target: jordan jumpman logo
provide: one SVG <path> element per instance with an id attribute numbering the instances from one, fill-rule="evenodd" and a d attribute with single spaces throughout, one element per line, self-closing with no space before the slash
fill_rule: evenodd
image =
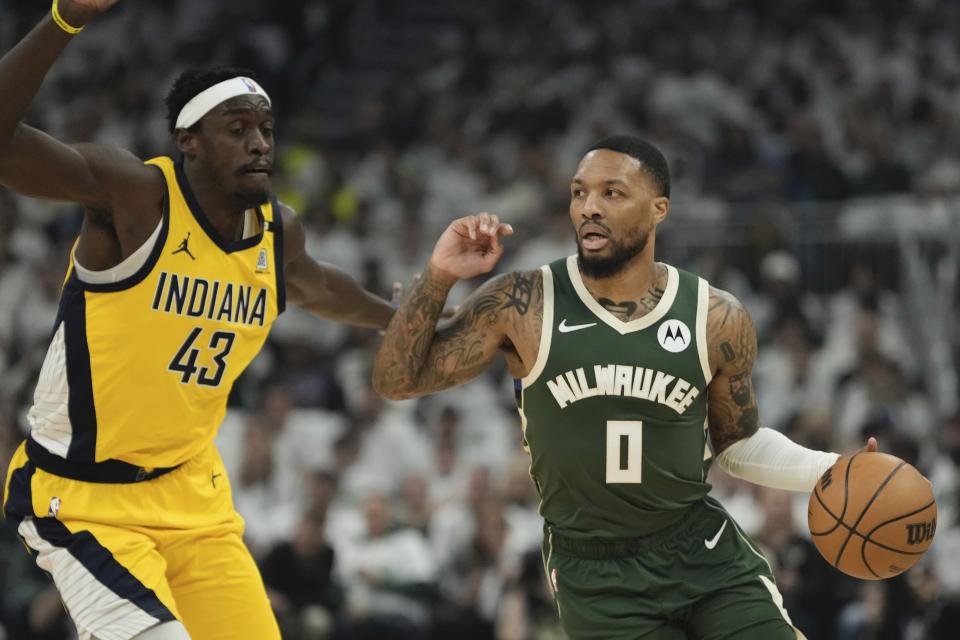
<path id="1" fill-rule="evenodd" d="M 188 243 L 190 236 L 190 231 L 180 244 L 179 248 L 172 252 L 171 255 L 174 255 L 178 253 L 184 252 L 189 255 L 191 259 L 196 260 L 195 256 L 191 253 L 188 247 Z"/>

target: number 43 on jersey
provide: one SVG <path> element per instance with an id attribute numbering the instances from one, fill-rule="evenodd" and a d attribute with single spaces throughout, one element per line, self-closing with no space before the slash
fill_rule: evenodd
<path id="1" fill-rule="evenodd" d="M 226 367 L 226 359 L 232 348 L 236 334 L 228 331 L 216 331 L 211 334 L 209 341 L 202 340 L 203 328 L 195 327 L 175 355 L 168 366 L 168 370 L 182 374 L 180 380 L 184 384 L 189 384 L 195 379 L 196 384 L 203 386 L 218 387 L 221 381 Z M 197 361 L 200 356 L 201 350 L 211 353 L 210 359 L 216 367 L 211 375 L 210 367 L 204 366 L 197 367 Z"/>

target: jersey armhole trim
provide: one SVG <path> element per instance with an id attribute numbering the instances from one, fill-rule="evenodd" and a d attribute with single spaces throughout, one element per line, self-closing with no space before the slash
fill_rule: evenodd
<path id="1" fill-rule="evenodd" d="M 276 197 L 271 198 L 272 219 L 269 225 L 274 237 L 274 253 L 276 280 L 277 314 L 281 314 L 285 309 L 285 294 L 284 261 L 283 247 L 284 243 L 282 215 L 281 207 Z"/>
<path id="2" fill-rule="evenodd" d="M 541 267 L 543 286 L 543 319 L 541 329 L 541 335 L 536 360 L 531 370 L 522 380 L 523 389 L 529 387 L 536 381 L 543 371 L 547 363 L 552 340 L 554 313 L 554 287 L 553 274 L 549 264 Z"/>
<path id="3" fill-rule="evenodd" d="M 102 271 L 92 271 L 84 269 L 76 260 L 75 254 L 76 244 L 70 254 L 75 283 L 84 290 L 94 292 L 116 292 L 132 288 L 144 280 L 151 272 L 159 259 L 168 237 L 170 212 L 169 211 L 170 200 L 169 191 L 164 194 L 162 206 L 161 218 L 158 229 L 154 231 L 145 243 L 127 258 L 128 260 L 139 252 L 152 241 L 153 245 L 147 257 L 135 272 L 128 276 L 113 282 L 89 282 L 81 278 L 85 274 L 97 278 L 123 266 L 125 261 L 108 270 Z"/>
<path id="4" fill-rule="evenodd" d="M 90 270 L 81 265 L 76 258 L 76 244 L 72 250 L 71 254 L 73 265 L 79 280 L 87 284 L 110 284 L 122 281 L 132 276 L 146 263 L 163 227 L 163 222 L 161 218 L 154 230 L 145 242 L 125 259 L 118 264 L 110 268 L 102 270 Z"/>
<path id="5" fill-rule="evenodd" d="M 709 361 L 707 327 L 707 320 L 709 308 L 709 284 L 704 278 L 698 278 L 698 289 L 696 321 L 697 348 L 704 378 L 704 385 L 709 385 L 712 379 L 712 372 L 710 369 Z"/>

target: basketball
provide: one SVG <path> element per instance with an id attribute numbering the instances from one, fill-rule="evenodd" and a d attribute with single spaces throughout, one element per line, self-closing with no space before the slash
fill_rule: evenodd
<path id="1" fill-rule="evenodd" d="M 892 455 L 876 452 L 862 452 L 841 458 L 821 476 L 810 497 L 808 511 L 808 524 L 815 546 L 828 562 L 841 571 L 856 578 L 872 580 L 889 578 L 907 570 L 919 560 L 932 543 L 937 524 L 937 509 L 930 482 L 911 465 Z"/>

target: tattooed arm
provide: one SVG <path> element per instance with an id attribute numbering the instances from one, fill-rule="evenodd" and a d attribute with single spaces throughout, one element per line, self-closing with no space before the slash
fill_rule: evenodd
<path id="1" fill-rule="evenodd" d="M 752 386 L 752 371 L 757 355 L 757 342 L 755 329 L 748 312 L 734 296 L 724 291 L 711 287 L 707 322 L 709 363 L 714 376 L 709 386 L 708 409 L 709 431 L 715 454 L 719 454 L 736 441 L 753 435 L 759 428 L 757 403 Z"/>
<path id="2" fill-rule="evenodd" d="M 526 318 L 535 288 L 543 285 L 536 280 L 540 273 L 514 273 L 496 277 L 485 284 L 466 301 L 451 321 L 438 330 L 437 323 L 449 292 L 456 281 L 489 272 L 503 253 L 500 236 L 512 234 L 512 227 L 499 222 L 496 216 L 484 213 L 455 220 L 440 237 L 422 277 L 417 281 L 389 324 L 374 363 L 373 384 L 378 392 L 390 399 L 411 398 L 458 385 L 479 375 L 503 349 L 515 348 L 519 328 L 529 327 Z M 511 368 L 516 368 L 518 359 L 512 358 Z"/>
<path id="3" fill-rule="evenodd" d="M 707 324 L 709 363 L 714 376 L 709 386 L 708 407 L 709 432 L 718 465 L 731 475 L 760 485 L 787 490 L 811 491 L 819 478 L 837 459 L 839 454 L 812 450 L 799 445 L 774 429 L 760 428 L 757 403 L 752 386 L 752 371 L 757 355 L 756 332 L 748 313 L 733 295 L 711 287 Z M 861 451 L 875 451 L 878 445 L 872 437 Z"/>
<path id="4" fill-rule="evenodd" d="M 528 329 L 527 314 L 536 324 L 536 317 L 542 317 L 542 276 L 540 271 L 511 273 L 498 276 L 485 283 L 461 305 L 454 317 L 437 328 L 437 320 L 445 304 L 449 286 L 428 268 L 421 279 L 417 282 L 391 322 L 374 364 L 373 384 L 378 393 L 392 399 L 404 399 L 435 392 L 462 384 L 478 376 L 504 351 L 514 355 L 516 338 Z"/>

